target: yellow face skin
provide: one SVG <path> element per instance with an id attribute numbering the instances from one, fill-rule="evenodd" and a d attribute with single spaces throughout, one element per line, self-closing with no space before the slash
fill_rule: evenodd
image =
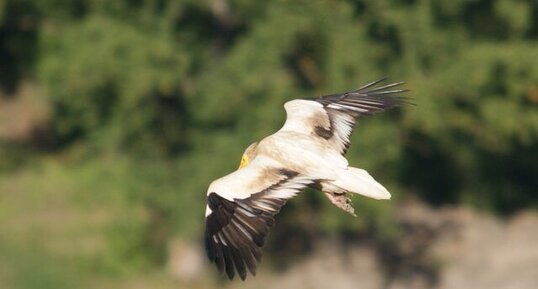
<path id="1" fill-rule="evenodd" d="M 239 169 L 240 169 L 248 165 L 249 161 L 249 159 L 247 155 L 245 154 L 243 154 L 240 162 Z"/>

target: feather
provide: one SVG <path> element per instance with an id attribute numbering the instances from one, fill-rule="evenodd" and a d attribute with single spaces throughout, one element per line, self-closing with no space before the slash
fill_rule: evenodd
<path id="1" fill-rule="evenodd" d="M 264 245 L 264 240 L 274 223 L 274 217 L 289 198 L 294 196 L 312 182 L 311 178 L 306 178 L 291 170 L 283 168 L 273 168 L 271 172 L 280 176 L 280 182 L 268 184 L 266 188 L 256 193 L 252 193 L 248 198 L 228 200 L 215 192 L 209 193 L 207 202 L 210 213 L 206 217 L 206 230 L 205 235 L 206 249 L 209 260 L 216 263 L 220 273 L 224 271 L 231 280 L 237 275 L 244 281 L 248 271 L 255 275 L 256 269 L 256 261 L 260 261 L 262 256 L 260 248 Z M 246 168 L 253 170 L 257 169 L 256 164 Z M 263 177 L 265 174 L 257 174 Z M 272 177 L 268 179 L 279 179 Z"/>

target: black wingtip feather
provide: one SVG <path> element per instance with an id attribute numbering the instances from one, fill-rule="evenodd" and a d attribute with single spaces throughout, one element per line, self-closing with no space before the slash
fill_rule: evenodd
<path id="1" fill-rule="evenodd" d="M 356 91 L 360 91 L 369 88 L 378 84 L 388 79 L 386 78 L 388 77 L 383 77 L 379 79 L 366 84 L 362 86 L 355 90 Z"/>
<path id="2" fill-rule="evenodd" d="M 390 88 L 399 86 L 406 83 L 403 81 L 399 81 L 401 82 L 389 83 L 389 84 L 373 88 L 368 90 L 369 92 L 373 92 Z M 369 87 L 364 87 L 356 90 L 353 92 L 359 92 L 362 90 Z M 383 81 L 387 79 L 385 78 L 384 78 Z M 381 82 L 378 82 L 375 84 L 379 83 Z"/>
<path id="3" fill-rule="evenodd" d="M 286 178 L 260 192 L 256 193 L 245 199 L 228 200 L 215 193 L 209 193 L 208 198 L 208 206 L 211 212 L 206 218 L 205 245 L 209 260 L 216 264 L 220 274 L 225 274 L 232 281 L 237 274 L 241 280 L 245 280 L 249 271 L 254 276 L 256 272 L 256 264 L 262 260 L 261 248 L 269 231 L 270 227 L 274 225 L 274 217 L 287 200 L 270 195 L 271 190 L 278 189 L 284 182 L 294 178 L 299 173 L 284 169 L 279 169 L 278 173 Z"/>
<path id="4" fill-rule="evenodd" d="M 234 262 L 235 268 L 240 278 L 244 281 L 246 277 L 246 273 L 247 275 L 245 264 L 243 260 L 244 259 L 238 249 L 233 247 L 230 247 L 231 254 Z"/>
<path id="5" fill-rule="evenodd" d="M 244 249 L 242 250 L 242 254 L 244 257 L 245 264 L 252 275 L 255 276 L 256 274 L 256 265 L 255 260 L 253 255 L 250 250 Z"/>
<path id="6" fill-rule="evenodd" d="M 225 270 L 228 277 L 232 281 L 235 276 L 235 271 L 233 263 L 233 259 L 230 248 L 227 246 L 223 246 L 222 249 L 224 250 L 222 250 L 224 254 Z"/>
<path id="7" fill-rule="evenodd" d="M 205 247 L 208 258 L 211 262 L 214 262 L 217 257 L 216 249 L 212 241 L 206 232 L 205 239 Z"/>
<path id="8" fill-rule="evenodd" d="M 355 117 L 370 115 L 380 111 L 400 106 L 409 103 L 409 98 L 403 97 L 399 95 L 408 91 L 407 89 L 396 88 L 405 83 L 403 81 L 376 86 L 386 80 L 386 78 L 382 78 L 369 83 L 355 90 L 339 94 L 327 95 L 318 98 L 315 100 L 327 107 L 346 112 Z"/>
<path id="9" fill-rule="evenodd" d="M 220 246 L 217 246 L 216 249 L 216 257 L 214 261 L 217 267 L 217 269 L 220 275 L 222 275 L 224 272 L 225 265 L 224 260 L 224 255 Z"/>
<path id="10" fill-rule="evenodd" d="M 392 94 L 403 93 L 407 91 L 408 90 L 402 89 L 398 89 L 396 90 L 388 90 L 370 91 L 366 91 L 367 95 L 379 95 Z"/>

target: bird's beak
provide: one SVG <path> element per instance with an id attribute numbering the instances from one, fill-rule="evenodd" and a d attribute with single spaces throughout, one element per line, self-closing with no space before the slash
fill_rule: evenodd
<path id="1" fill-rule="evenodd" d="M 249 161 L 249 159 L 247 155 L 243 154 L 243 155 L 240 162 L 239 169 L 240 169 L 248 165 Z"/>

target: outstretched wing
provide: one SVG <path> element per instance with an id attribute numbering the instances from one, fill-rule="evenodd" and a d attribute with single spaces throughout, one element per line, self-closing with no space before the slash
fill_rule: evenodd
<path id="1" fill-rule="evenodd" d="M 210 191 L 207 198 L 208 204 L 206 214 L 205 246 L 210 261 L 215 263 L 220 273 L 226 272 L 229 278 L 233 279 L 236 271 L 243 281 L 247 274 L 247 268 L 254 276 L 256 272 L 256 263 L 260 261 L 262 256 L 261 248 L 264 244 L 265 238 L 274 222 L 274 217 L 287 201 L 314 181 L 288 169 L 261 161 L 257 158 L 246 167 L 218 180 L 210 186 Z"/>
<path id="2" fill-rule="evenodd" d="M 356 118 L 360 116 L 365 116 L 401 105 L 406 103 L 406 99 L 398 95 L 406 90 L 396 88 L 404 82 L 400 82 L 379 86 L 385 79 L 381 79 L 365 85 L 355 90 L 342 93 L 323 96 L 315 99 L 300 99 L 287 102 L 284 106 L 287 113 L 287 118 L 286 122 L 281 130 L 290 130 L 315 135 L 326 140 L 337 150 L 344 155 L 349 146 L 351 133 L 356 122 Z"/>

